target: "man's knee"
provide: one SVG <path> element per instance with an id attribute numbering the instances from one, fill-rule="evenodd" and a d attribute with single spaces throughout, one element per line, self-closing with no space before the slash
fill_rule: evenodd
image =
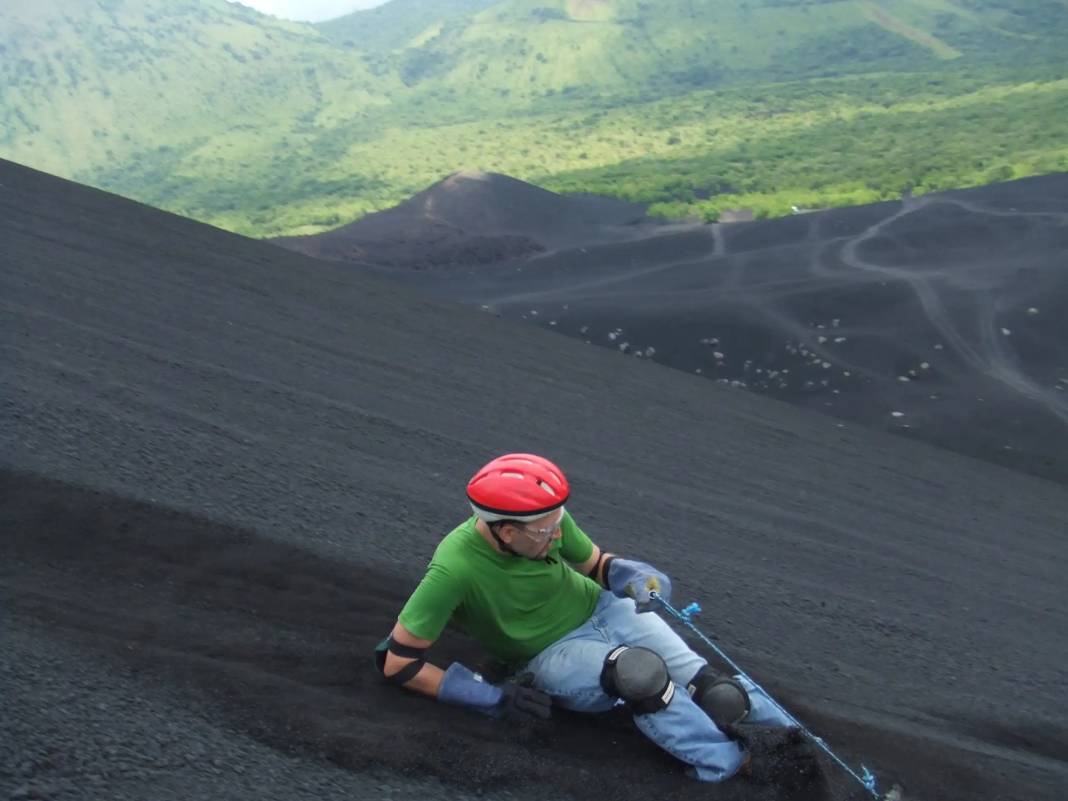
<path id="1" fill-rule="evenodd" d="M 661 657 L 652 650 L 642 647 L 632 647 L 623 645 L 611 650 L 605 659 L 600 679 L 605 694 L 625 700 L 635 714 L 649 714 L 666 708 L 674 695 L 675 686 L 670 677 L 667 665 Z"/>
<path id="2" fill-rule="evenodd" d="M 687 690 L 693 700 L 713 721 L 722 730 L 729 733 L 733 727 L 744 720 L 751 710 L 751 702 L 748 693 L 743 685 L 735 679 L 726 675 L 717 673 L 706 666 L 700 669 L 687 686 Z"/>

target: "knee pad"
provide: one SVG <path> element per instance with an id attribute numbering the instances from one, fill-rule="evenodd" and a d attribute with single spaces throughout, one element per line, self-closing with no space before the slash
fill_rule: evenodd
<path id="1" fill-rule="evenodd" d="M 723 674 L 718 674 L 703 666 L 687 686 L 687 690 L 694 701 L 713 721 L 722 730 L 728 730 L 745 719 L 751 709 L 751 703 L 747 690 L 735 679 Z"/>
<path id="2" fill-rule="evenodd" d="M 675 689 L 664 660 L 652 650 L 642 647 L 619 646 L 611 651 L 606 658 L 600 679 L 601 686 L 608 695 L 620 698 L 627 702 L 635 714 L 646 714 L 659 711 L 667 707 L 674 695 Z"/>

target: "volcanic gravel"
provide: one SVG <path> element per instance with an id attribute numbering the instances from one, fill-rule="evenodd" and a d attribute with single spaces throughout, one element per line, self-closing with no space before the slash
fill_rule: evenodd
<path id="1" fill-rule="evenodd" d="M 347 264 L 317 261 L 0 161 L 0 596 L 3 612 L 0 646 L 0 798 L 585 798 L 590 796 L 768 800 L 783 797 L 773 786 L 736 780 L 716 787 L 692 781 L 620 716 L 557 715 L 546 724 L 515 728 L 389 688 L 375 673 L 372 656 L 443 534 L 467 515 L 462 487 L 475 468 L 503 450 L 542 452 L 565 467 L 574 487 L 569 510 L 598 544 L 653 563 L 673 577 L 677 603 L 702 602 L 698 624 L 850 763 L 873 769 L 884 792 L 899 783 L 906 799 L 1060 801 L 1068 784 L 1068 605 L 1066 599 L 1068 492 L 1063 486 L 709 382 L 703 378 L 369 278 Z M 476 645 L 450 631 L 430 653 L 435 662 L 481 663 Z M 824 764 L 827 800 L 864 797 L 833 765 Z"/>

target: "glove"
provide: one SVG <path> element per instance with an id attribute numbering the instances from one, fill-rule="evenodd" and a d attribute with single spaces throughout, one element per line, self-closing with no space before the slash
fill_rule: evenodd
<path id="1" fill-rule="evenodd" d="M 623 598 L 632 598 L 636 601 L 639 612 L 651 610 L 651 601 L 650 592 L 654 591 L 666 601 L 670 603 L 671 583 L 666 575 L 645 563 L 619 558 L 612 558 L 608 566 L 608 573 L 606 579 L 609 589 L 617 596 Z"/>
<path id="2" fill-rule="evenodd" d="M 515 722 L 535 718 L 548 719 L 551 713 L 551 699 L 549 695 L 530 686 L 532 678 L 528 673 L 515 680 L 496 685 L 484 681 L 481 676 L 460 663 L 452 663 L 446 671 L 438 690 L 437 699 L 444 703 L 468 707 L 495 718 L 502 718 Z"/>
<path id="3" fill-rule="evenodd" d="M 532 718 L 547 719 L 551 716 L 552 701 L 549 695 L 533 687 L 533 674 L 525 674 L 515 679 L 507 681 L 500 686 L 504 696 L 502 702 L 499 706 L 500 716 L 513 721 L 519 721 Z"/>

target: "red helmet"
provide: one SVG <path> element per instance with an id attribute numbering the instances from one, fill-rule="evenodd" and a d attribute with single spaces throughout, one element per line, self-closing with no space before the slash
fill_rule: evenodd
<path id="1" fill-rule="evenodd" d="M 486 522 L 505 520 L 529 521 L 543 516 L 564 505 L 569 496 L 569 485 L 563 472 L 549 460 L 532 454 L 514 453 L 496 458 L 477 471 L 467 485 L 467 496 L 476 515 Z"/>

